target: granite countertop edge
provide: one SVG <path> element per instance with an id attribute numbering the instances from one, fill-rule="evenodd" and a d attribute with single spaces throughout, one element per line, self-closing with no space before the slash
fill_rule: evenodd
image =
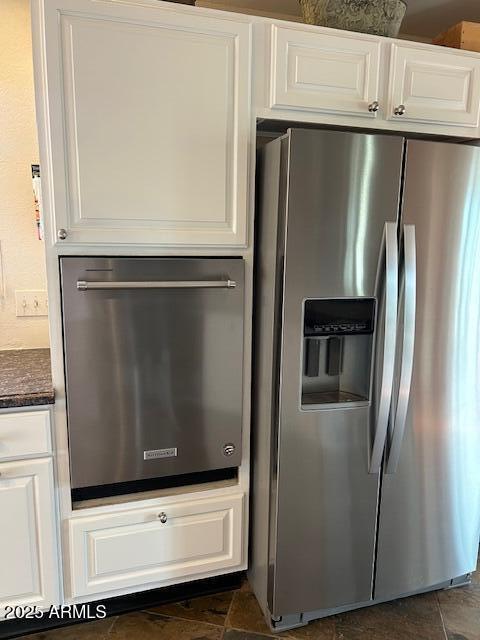
<path id="1" fill-rule="evenodd" d="M 29 349 L 27 350 L 10 350 L 0 351 L 0 409 L 9 409 L 53 404 L 55 399 L 51 376 L 50 349 Z"/>
<path id="2" fill-rule="evenodd" d="M 0 409 L 16 408 L 54 404 L 55 400 L 53 391 L 48 393 L 29 393 L 6 396 L 0 396 Z"/>

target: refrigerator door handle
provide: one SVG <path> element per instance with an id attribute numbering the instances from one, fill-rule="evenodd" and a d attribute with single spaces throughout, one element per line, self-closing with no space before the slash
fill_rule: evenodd
<path id="1" fill-rule="evenodd" d="M 386 474 L 392 474 L 396 472 L 399 460 L 405 429 L 410 393 L 413 369 L 415 338 L 416 294 L 416 242 L 414 225 L 404 225 L 403 249 L 404 255 L 404 326 L 400 376 L 398 395 L 393 428 L 393 432 L 386 470 Z"/>
<path id="2" fill-rule="evenodd" d="M 370 459 L 369 473 L 376 474 L 380 471 L 388 428 L 393 385 L 397 328 L 398 284 L 398 257 L 397 224 L 392 222 L 386 222 L 384 232 L 381 256 L 377 273 L 377 279 L 376 288 L 378 292 L 382 282 L 382 265 L 385 264 L 385 323 L 383 353 L 383 362 L 375 434 Z M 385 250 L 385 261 L 383 261 L 383 254 Z"/>

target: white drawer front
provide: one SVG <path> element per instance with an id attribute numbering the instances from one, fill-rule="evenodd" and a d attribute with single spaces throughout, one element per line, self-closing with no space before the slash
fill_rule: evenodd
<path id="1" fill-rule="evenodd" d="M 337 32 L 330 34 L 280 27 L 273 25 L 272 33 L 271 108 L 290 108 L 321 112 L 353 113 L 359 115 L 375 117 L 368 109 L 369 104 L 378 99 L 380 41 L 376 38 Z"/>
<path id="2" fill-rule="evenodd" d="M 232 496 L 174 504 L 92 517 L 73 519 L 70 523 L 72 570 L 72 596 L 79 596 L 106 592 L 127 587 L 147 585 L 154 583 L 182 581 L 192 576 L 234 567 L 242 563 L 243 493 Z M 165 513 L 167 520 L 163 523 L 159 517 L 159 513 Z"/>
<path id="3" fill-rule="evenodd" d="M 439 48 L 435 51 L 409 45 L 393 44 L 392 48 L 388 118 L 393 119 L 475 127 L 478 126 L 480 93 L 480 58 L 450 51 L 444 52 Z M 404 115 L 395 115 L 395 109 L 401 105 L 405 107 Z"/>
<path id="4" fill-rule="evenodd" d="M 48 410 L 38 411 L 0 414 L 0 460 L 4 460 L 51 453 L 50 420 L 50 415 Z"/>

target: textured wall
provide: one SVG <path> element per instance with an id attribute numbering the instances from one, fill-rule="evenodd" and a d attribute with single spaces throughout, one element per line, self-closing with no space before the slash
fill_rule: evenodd
<path id="1" fill-rule="evenodd" d="M 0 281 L 0 349 L 28 348 L 48 346 L 48 326 L 46 317 L 32 318 L 16 318 L 15 313 L 15 289 L 46 289 L 43 243 L 37 239 L 34 212 L 30 164 L 38 163 L 38 152 L 35 122 L 29 0 L 0 0 L 0 244 L 3 268 L 3 289 Z"/>

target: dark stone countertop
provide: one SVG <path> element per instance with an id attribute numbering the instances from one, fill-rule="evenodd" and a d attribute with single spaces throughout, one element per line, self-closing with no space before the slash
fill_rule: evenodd
<path id="1" fill-rule="evenodd" d="M 0 409 L 49 404 L 55 403 L 51 375 L 50 349 L 29 349 L 27 350 L 10 350 L 0 351 Z"/>

